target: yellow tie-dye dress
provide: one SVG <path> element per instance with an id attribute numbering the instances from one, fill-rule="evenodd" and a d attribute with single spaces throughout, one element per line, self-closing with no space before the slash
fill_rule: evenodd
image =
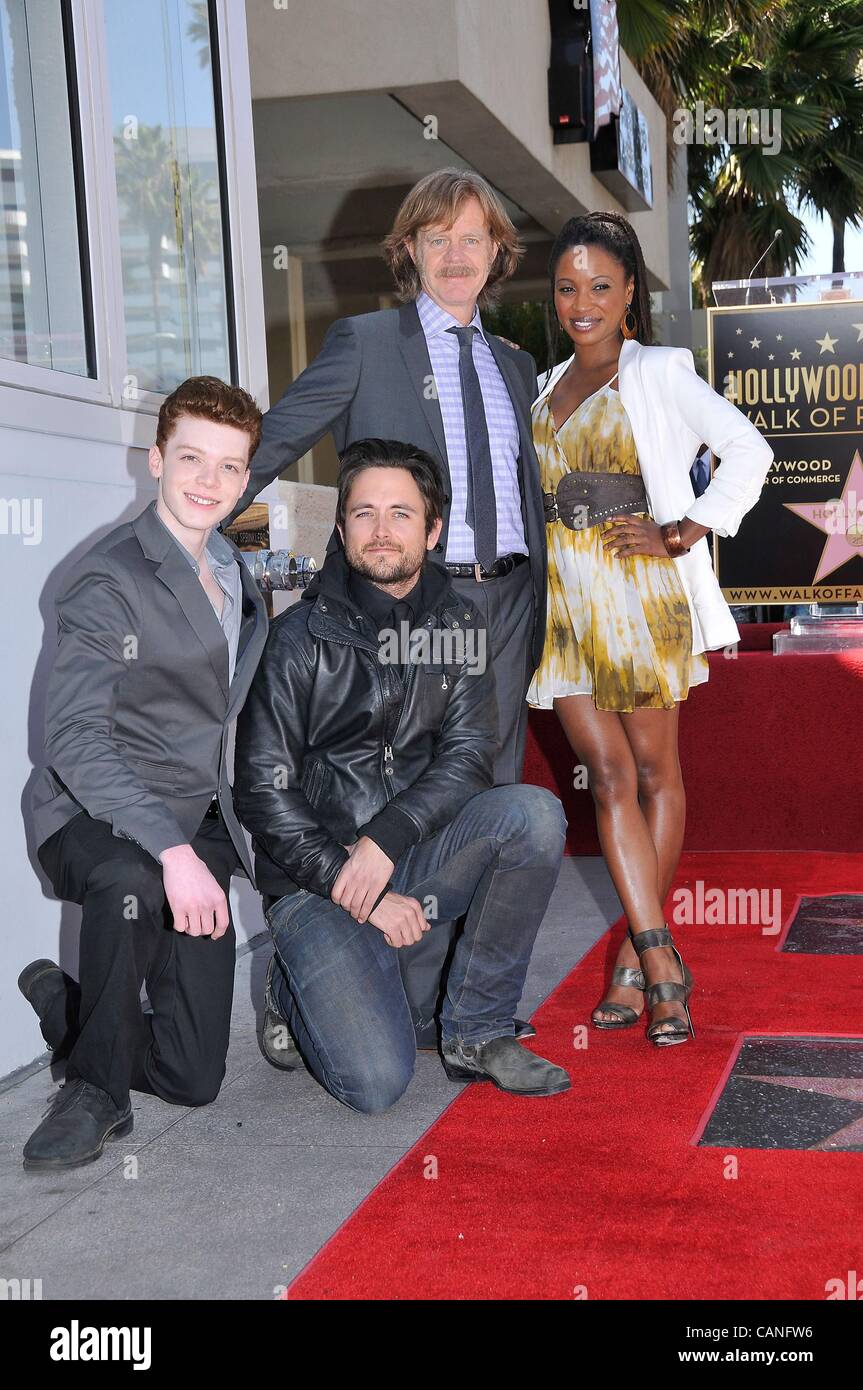
<path id="1" fill-rule="evenodd" d="M 687 598 L 674 559 L 647 555 L 617 556 L 603 549 L 602 538 L 613 524 L 608 519 L 590 528 L 572 530 L 559 521 L 547 523 L 548 567 L 547 629 L 543 657 L 526 694 L 529 705 L 552 709 L 554 699 L 576 694 L 592 694 L 597 709 L 626 713 L 642 707 L 669 708 L 686 697 L 689 687 L 707 681 L 709 669 L 706 654 L 692 655 L 692 628 Z M 536 406 L 533 418 L 533 434 L 544 492 L 553 492 L 568 470 L 640 474 L 634 437 L 618 391 L 609 383 L 584 400 L 559 429 L 555 428 L 548 396 Z"/>

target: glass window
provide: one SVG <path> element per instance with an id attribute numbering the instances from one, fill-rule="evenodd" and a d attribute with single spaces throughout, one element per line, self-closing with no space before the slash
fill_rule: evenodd
<path id="1" fill-rule="evenodd" d="M 190 375 L 211 374 L 230 381 L 233 375 L 222 188 L 222 143 L 215 96 L 211 14 L 206 0 L 112 0 L 104 6 L 116 182 L 118 199 L 127 354 L 127 397 L 141 390 L 165 394 Z"/>
<path id="2" fill-rule="evenodd" d="M 67 72 L 73 72 L 68 12 L 60 0 L 0 0 L 0 313 L 0 358 L 83 376 L 94 375 L 90 327 L 84 306 L 81 236 L 76 188 L 79 184 L 76 122 L 72 120 Z"/>

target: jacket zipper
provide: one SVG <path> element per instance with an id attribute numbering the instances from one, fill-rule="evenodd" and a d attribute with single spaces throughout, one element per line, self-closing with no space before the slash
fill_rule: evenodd
<path id="1" fill-rule="evenodd" d="M 387 776 L 387 764 L 394 764 L 394 758 L 393 745 L 397 736 L 408 700 L 413 669 L 409 666 L 407 676 L 404 683 L 404 695 L 396 725 L 390 740 L 387 739 L 387 725 L 386 702 L 380 666 L 375 660 L 375 665 L 378 677 L 381 696 L 384 726 L 383 761 L 383 779 L 388 802 L 394 795 L 391 789 L 391 775 Z"/>
<path id="2" fill-rule="evenodd" d="M 366 650 L 373 658 L 373 664 L 378 678 L 385 735 L 386 733 L 386 705 L 380 668 L 374 649 L 364 645 L 360 642 L 353 642 L 333 636 L 327 636 L 325 640 L 331 641 L 338 645 L 350 646 L 359 650 Z M 385 741 L 383 747 L 383 760 L 384 766 L 393 760 L 392 744 Z M 390 778 L 383 774 L 384 787 L 388 802 L 393 797 L 390 788 Z M 405 688 L 405 699 L 403 703 L 395 733 L 397 734 L 407 697 L 407 682 Z"/>
<path id="3" fill-rule="evenodd" d="M 390 763 L 395 763 L 395 755 L 393 755 L 393 746 L 399 733 L 410 696 L 416 676 L 416 667 L 410 665 L 407 669 L 407 675 L 404 679 L 404 697 L 396 724 L 395 730 L 393 730 L 391 742 L 384 742 L 384 767 Z M 396 793 L 391 791 L 391 779 L 384 772 L 384 782 L 386 789 L 386 798 L 389 802 Z M 384 702 L 384 683 L 381 679 L 381 671 L 378 666 L 378 679 L 381 683 L 381 698 Z M 386 727 L 386 713 L 383 720 Z"/>
<path id="4" fill-rule="evenodd" d="M 383 747 L 384 786 L 388 802 L 393 796 L 390 784 L 390 780 L 385 771 L 387 764 L 394 763 L 393 745 L 397 737 L 413 682 L 415 669 L 413 665 L 409 665 L 407 676 L 404 683 L 404 696 L 395 729 L 390 742 L 386 741 L 386 704 L 379 662 L 375 659 L 374 664 L 378 677 L 383 715 L 385 738 Z M 329 636 L 325 640 L 332 641 L 339 645 L 352 646 L 364 651 L 369 649 L 360 644 Z M 448 689 L 447 675 L 445 669 L 442 674 L 442 689 Z"/>

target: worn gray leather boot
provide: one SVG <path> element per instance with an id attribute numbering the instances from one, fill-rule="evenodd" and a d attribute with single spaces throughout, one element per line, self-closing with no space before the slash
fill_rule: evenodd
<path id="1" fill-rule="evenodd" d="M 522 1047 L 514 1037 L 508 1036 L 477 1044 L 460 1043 L 452 1038 L 442 1043 L 442 1054 L 445 1071 L 450 1079 L 467 1081 L 480 1080 L 490 1081 L 500 1089 L 514 1094 L 528 1096 L 546 1096 L 563 1092 L 570 1088 L 570 1078 L 566 1071 Z"/>
<path id="2" fill-rule="evenodd" d="M 273 971 L 279 968 L 275 955 L 270 958 L 266 973 L 265 1006 L 260 1037 L 260 1047 L 265 1058 L 274 1066 L 285 1071 L 295 1071 L 300 1063 L 300 1055 L 286 1021 L 279 1013 L 273 990 Z"/>

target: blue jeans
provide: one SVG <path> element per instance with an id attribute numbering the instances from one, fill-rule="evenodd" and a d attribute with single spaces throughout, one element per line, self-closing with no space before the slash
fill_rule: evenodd
<path id="1" fill-rule="evenodd" d="M 535 938 L 557 879 L 565 841 L 566 821 L 560 801 L 544 788 L 510 784 L 475 795 L 444 830 L 406 850 L 393 871 L 393 891 L 418 899 L 432 925 L 468 915 L 451 960 L 441 1018 L 442 1037 L 475 1044 L 514 1034 L 514 1020 Z M 349 1107 L 371 1114 L 389 1109 L 404 1092 L 413 1074 L 417 1044 L 395 951 L 371 923 L 358 924 L 344 909 L 305 889 L 279 899 L 266 914 L 281 969 L 274 971 L 273 988 L 279 1012 L 286 1018 L 309 1069 L 325 1088 Z"/>

